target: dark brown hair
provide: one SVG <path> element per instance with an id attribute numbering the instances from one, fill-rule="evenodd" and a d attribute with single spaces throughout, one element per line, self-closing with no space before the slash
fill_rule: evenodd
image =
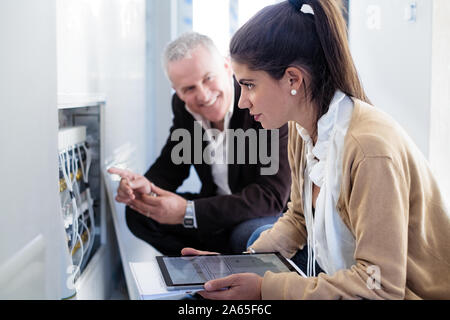
<path id="1" fill-rule="evenodd" d="M 230 44 L 230 50 L 231 58 L 237 62 L 247 65 L 249 69 L 265 71 L 275 79 L 280 80 L 289 66 L 297 66 L 307 73 L 311 81 L 310 87 L 311 99 L 318 105 L 317 120 L 326 113 L 336 90 L 340 90 L 348 95 L 370 103 L 364 91 L 352 59 L 348 43 L 346 26 L 341 10 L 340 1 L 334 0 L 299 0 L 297 4 L 298 9 L 303 4 L 309 4 L 314 11 L 314 15 L 301 12 L 292 4 L 287 1 L 266 7 L 260 11 L 238 30 L 233 37 Z"/>

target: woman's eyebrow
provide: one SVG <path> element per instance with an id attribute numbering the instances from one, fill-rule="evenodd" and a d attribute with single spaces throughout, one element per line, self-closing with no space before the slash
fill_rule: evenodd
<path id="1" fill-rule="evenodd" d="M 253 79 L 240 79 L 238 82 L 241 84 L 243 84 L 247 82 L 252 82 L 255 80 Z"/>

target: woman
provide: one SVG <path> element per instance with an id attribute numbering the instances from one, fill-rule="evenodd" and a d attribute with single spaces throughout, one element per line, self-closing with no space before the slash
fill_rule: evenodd
<path id="1" fill-rule="evenodd" d="M 263 278 L 255 274 L 241 274 L 207 282 L 201 296 L 212 299 L 419 299 L 450 299 L 450 248 L 448 238 L 450 219 L 437 185 L 423 156 L 403 130 L 388 116 L 370 105 L 358 78 L 348 47 L 345 24 L 339 7 L 334 0 L 291 0 L 265 8 L 238 30 L 231 41 L 230 48 L 233 69 L 242 89 L 239 107 L 246 108 L 267 129 L 278 128 L 289 121 L 289 139 L 288 152 L 292 174 L 291 201 L 286 212 L 273 227 L 262 233 L 249 250 L 258 252 L 279 251 L 288 259 L 307 249 L 307 279 L 293 273 L 266 273 Z M 192 249 L 185 249 L 183 253 L 192 253 Z"/>

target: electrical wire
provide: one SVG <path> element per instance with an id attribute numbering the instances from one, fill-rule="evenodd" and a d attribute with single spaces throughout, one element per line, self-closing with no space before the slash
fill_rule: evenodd
<path id="1" fill-rule="evenodd" d="M 74 194 L 74 187 L 73 187 L 76 180 L 76 173 L 74 170 L 75 165 L 74 167 L 73 157 L 70 157 L 69 152 L 69 150 L 66 150 L 66 157 L 67 165 L 69 169 L 69 179 L 70 189 L 73 206 L 74 209 L 72 219 L 73 219 L 72 228 L 72 236 L 73 240 L 71 246 L 71 251 L 72 251 L 76 244 L 78 231 L 78 208 L 76 202 L 76 198 Z M 70 177 L 70 173 L 72 173 L 72 177 Z"/>
<path id="2" fill-rule="evenodd" d="M 72 146 L 72 152 L 71 156 L 68 149 L 67 149 L 60 153 L 60 161 L 62 164 L 62 170 L 65 181 L 70 195 L 72 206 L 72 230 L 70 251 L 72 256 L 75 247 L 78 239 L 80 241 L 81 253 L 80 260 L 78 266 L 80 267 L 82 263 L 84 255 L 84 246 L 81 237 L 79 233 L 79 227 L 78 222 L 79 212 L 76 199 L 76 193 L 78 190 L 78 196 L 80 199 L 79 190 L 75 187 L 79 187 L 76 183 L 76 177 L 78 170 L 78 165 L 76 159 L 74 146 Z"/>
<path id="3" fill-rule="evenodd" d="M 86 186 L 86 194 L 88 205 L 89 218 L 91 223 L 91 227 L 94 234 L 95 232 L 95 224 L 93 206 L 93 201 L 91 197 L 89 182 L 89 171 L 91 163 L 91 154 L 84 142 L 81 145 L 81 146 L 84 150 L 86 157 L 86 169 L 84 169 L 84 164 L 82 159 L 82 155 L 80 149 L 80 145 L 77 146 L 78 156 L 79 156 L 82 174 L 83 180 Z M 85 225 L 88 231 L 89 235 L 88 247 L 85 261 L 86 263 L 89 257 L 95 240 L 94 236 L 90 236 L 91 234 L 88 229 L 86 225 Z M 83 217 L 84 220 L 84 214 Z"/>
<path id="4" fill-rule="evenodd" d="M 64 150 L 59 153 L 59 158 L 61 165 L 61 170 L 63 174 L 64 179 L 66 183 L 66 188 L 68 189 L 71 201 L 72 207 L 72 229 L 71 244 L 70 251 L 72 251 L 74 246 L 74 242 L 76 241 L 76 234 L 74 231 L 74 221 L 73 216 L 77 209 L 75 198 L 74 199 L 72 184 L 70 178 L 70 163 L 67 158 L 68 156 L 67 150 Z"/>
<path id="5" fill-rule="evenodd" d="M 75 217 L 77 238 L 80 242 L 81 254 L 78 266 L 81 268 L 84 265 L 83 262 L 85 254 L 83 242 L 81 235 L 83 234 L 84 227 L 89 232 L 87 227 L 85 223 L 81 220 L 79 220 L 80 216 L 84 220 L 84 213 L 78 210 Z M 73 174 L 73 187 L 75 196 L 79 201 L 81 207 L 82 200 L 77 181 L 78 169 L 78 163 L 75 150 L 75 145 L 72 145 L 71 149 L 72 153 L 72 158 L 71 156 L 72 164 L 72 169 L 74 169 Z M 81 225 L 82 229 L 80 233 L 78 222 L 80 221 L 82 223 Z M 81 153 L 79 158 L 81 163 Z M 83 168 L 82 171 L 83 173 Z M 90 237 L 89 240 L 90 242 Z"/>
<path id="6" fill-rule="evenodd" d="M 81 253 L 78 263 L 78 269 L 77 273 L 81 273 L 81 270 L 85 265 L 91 253 L 95 238 L 95 222 L 94 217 L 93 202 L 90 191 L 89 180 L 89 171 L 92 159 L 90 151 L 84 142 L 82 144 L 74 145 L 70 148 L 60 151 L 58 155 L 64 180 L 69 193 L 72 210 L 72 229 L 70 250 L 73 261 L 75 255 L 77 242 L 79 242 Z M 80 163 L 82 178 L 86 187 L 86 198 L 88 206 L 88 210 L 91 230 L 85 220 L 84 212 L 81 212 L 82 202 L 80 188 L 77 182 L 78 166 L 78 159 Z M 85 251 L 82 235 L 86 229 L 87 237 L 87 247 Z M 80 148 L 83 148 L 86 156 L 86 166 L 83 162 L 82 155 Z M 78 158 L 75 152 L 78 151 Z M 82 230 L 80 231 L 80 226 Z"/>
<path id="7" fill-rule="evenodd" d="M 84 247 L 82 239 L 79 233 L 77 233 L 77 237 L 80 244 L 81 256 L 78 263 L 77 267 L 77 271 L 74 276 L 74 280 L 75 278 L 77 273 L 81 273 L 81 266 L 84 254 Z M 71 253 L 72 257 L 74 253 L 72 249 Z"/>
<path id="8" fill-rule="evenodd" d="M 80 233 L 76 234 L 79 238 L 80 243 L 81 255 L 78 266 L 80 267 L 80 271 L 83 268 L 87 261 L 88 257 L 87 250 L 84 250 L 84 246 L 82 236 L 81 238 Z M 80 220 L 80 222 L 86 231 L 88 239 L 87 241 L 89 246 L 89 244 L 91 240 L 91 234 L 89 229 L 86 224 L 83 220 Z"/>

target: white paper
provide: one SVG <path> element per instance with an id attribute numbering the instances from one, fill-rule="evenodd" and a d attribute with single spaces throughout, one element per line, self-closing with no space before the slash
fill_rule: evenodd
<path id="1" fill-rule="evenodd" d="M 130 267 L 139 291 L 140 296 L 142 300 L 165 299 L 169 300 L 180 299 L 186 296 L 187 292 L 186 290 L 167 290 L 156 260 L 155 261 L 143 262 L 130 262 Z M 195 291 L 189 290 L 189 294 Z"/>

